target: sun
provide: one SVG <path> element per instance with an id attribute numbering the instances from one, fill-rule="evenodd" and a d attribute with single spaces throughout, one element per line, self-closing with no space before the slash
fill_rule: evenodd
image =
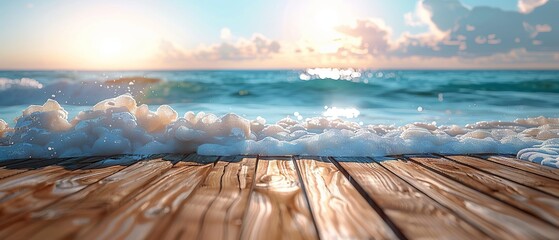
<path id="1" fill-rule="evenodd" d="M 328 31 L 332 30 L 332 29 L 341 24 L 340 23 L 338 13 L 335 9 L 331 9 L 327 8 L 325 9 L 321 9 L 316 12 L 314 18 L 315 23 L 314 24 L 319 28 Z"/>
<path id="2" fill-rule="evenodd" d="M 144 17 L 126 13 L 114 14 L 105 13 L 101 15 L 84 16 L 74 24 L 75 33 L 73 32 L 74 37 L 70 39 L 65 39 L 72 48 L 75 58 L 83 65 L 91 66 L 94 68 L 126 68 L 138 62 L 145 61 L 152 58 L 158 49 L 160 33 L 149 24 L 150 22 Z"/>
<path id="3" fill-rule="evenodd" d="M 337 31 L 337 27 L 347 24 L 350 18 L 347 4 L 340 1 L 334 1 L 318 1 L 308 6 L 305 12 L 305 17 L 301 22 L 303 37 L 307 43 L 311 45 L 314 50 L 318 53 L 325 54 L 335 53 L 344 44 L 340 40 L 343 35 Z"/>
<path id="4" fill-rule="evenodd" d="M 121 54 L 122 54 L 123 46 L 123 41 L 117 37 L 113 37 L 109 36 L 110 37 L 100 37 L 98 43 L 96 47 L 100 58 L 107 59 L 116 57 Z"/>

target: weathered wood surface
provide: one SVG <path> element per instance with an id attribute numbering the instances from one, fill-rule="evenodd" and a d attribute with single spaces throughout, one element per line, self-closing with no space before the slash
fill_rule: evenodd
<path id="1" fill-rule="evenodd" d="M 255 179 L 255 184 L 245 219 L 241 235 L 243 239 L 318 239 L 316 228 L 314 223 L 302 188 L 293 163 L 292 158 L 289 157 L 259 158 Z"/>
<path id="2" fill-rule="evenodd" d="M 546 177 L 557 180 L 559 180 L 559 170 L 555 169 L 538 164 L 526 161 L 520 161 L 514 158 L 501 156 L 482 155 L 484 156 L 477 156 L 489 161 L 496 162 L 494 163 L 505 165 L 514 168 Z"/>
<path id="3" fill-rule="evenodd" d="M 353 180 L 366 191 L 368 195 L 394 222 L 408 238 L 417 238 L 424 239 L 436 236 L 447 239 L 483 239 L 488 237 L 473 226 L 461 219 L 457 217 L 450 211 L 404 181 L 397 176 L 373 161 L 367 158 L 339 158 L 334 158 Z"/>
<path id="4" fill-rule="evenodd" d="M 559 229 L 552 226 L 505 203 L 480 193 L 478 190 L 465 186 L 455 180 L 448 178 L 433 171 L 427 170 L 415 162 L 406 160 L 401 158 L 384 158 L 382 159 L 374 159 L 383 166 L 404 179 L 418 189 L 448 208 L 452 209 L 461 216 L 493 238 L 500 239 L 502 238 L 513 239 L 519 238 L 524 239 L 552 239 L 559 235 Z"/>
<path id="5" fill-rule="evenodd" d="M 507 156 L 480 155 L 458 156 L 429 155 L 388 158 L 339 157 L 243 156 L 219 157 L 180 154 L 153 156 L 122 156 L 66 159 L 19 159 L 0 162 L 0 239 L 320 239 L 542 239 L 559 239 L 559 170 L 526 162 Z"/>
<path id="6" fill-rule="evenodd" d="M 559 180 L 554 180 L 517 169 L 509 168 L 504 168 L 498 164 L 490 161 L 483 161 L 482 159 L 466 156 L 448 156 L 448 158 L 460 163 L 477 168 L 479 170 L 485 171 L 505 179 L 516 182 L 523 185 L 545 192 L 556 197 L 559 197 Z"/>
<path id="7" fill-rule="evenodd" d="M 382 239 L 392 239 L 397 238 L 398 231 L 391 228 L 379 213 L 375 211 L 351 184 L 347 178 L 325 157 L 319 158 L 310 158 L 304 157 L 296 161 L 303 184 L 308 197 L 310 207 L 317 225 L 321 239 L 369 239 L 373 238 Z M 351 222 L 353 224 L 345 224 Z"/>
<path id="8" fill-rule="evenodd" d="M 5 165 L 0 169 L 0 179 L 19 174 L 25 172 L 29 170 L 35 170 L 43 168 L 49 166 L 55 165 L 60 162 L 67 160 L 68 159 L 17 159 L 19 160 L 6 161 Z"/>
<path id="9" fill-rule="evenodd" d="M 559 204 L 559 199 L 537 190 L 517 183 L 513 181 L 499 177 L 483 171 L 480 171 L 467 165 L 460 164 L 459 162 L 450 161 L 444 158 L 434 157 L 411 157 L 411 159 L 422 165 L 426 166 L 448 176 L 448 177 L 488 195 L 500 200 L 540 218 L 558 227 L 559 227 L 559 211 L 555 211 Z M 463 160 L 469 157 L 459 156 L 453 156 L 447 158 Z"/>
<path id="10" fill-rule="evenodd" d="M 48 166 L 33 171 L 29 171 L 0 180 L 0 211 L 2 214 L 0 221 L 0 227 L 14 221 L 13 218 L 24 218 L 30 211 L 37 210 L 51 203 L 80 190 L 89 184 L 97 181 L 123 168 L 123 166 L 110 166 L 106 164 L 111 159 L 103 160 L 100 158 L 91 158 L 87 159 L 71 159 L 63 161 L 53 166 Z M 123 160 L 119 158 L 118 162 L 123 164 Z"/>
<path id="11" fill-rule="evenodd" d="M 158 224 L 171 224 L 164 219 L 171 217 L 196 188 L 206 177 L 217 157 L 208 157 L 192 155 L 190 157 L 180 161 L 158 178 L 147 185 L 143 191 L 125 204 L 99 219 L 98 224 L 88 223 L 89 228 L 82 228 L 78 236 L 79 239 L 86 239 L 90 238 L 101 239 L 109 239 L 113 238 L 124 239 L 141 239 L 147 237 L 156 228 Z"/>
<path id="12" fill-rule="evenodd" d="M 46 236 L 58 239 L 74 237 L 77 232 L 83 227 L 94 221 L 104 214 L 115 209 L 120 204 L 128 198 L 132 197 L 134 192 L 138 191 L 148 182 L 159 175 L 164 171 L 172 166 L 171 162 L 160 159 L 145 161 L 140 161 L 92 184 L 73 194 L 61 199 L 39 211 L 31 213 L 32 218 L 26 221 L 21 221 L 0 231 L 0 237 L 7 233 L 10 238 L 19 239 L 42 239 Z"/>
<path id="13" fill-rule="evenodd" d="M 200 187 L 193 192 L 191 197 L 184 202 L 174 218 L 167 224 L 167 228 L 162 234 L 152 235 L 153 238 L 162 237 L 166 239 L 235 239 L 239 237 L 244 213 L 248 205 L 250 192 L 252 191 L 253 181 L 256 165 L 256 157 L 240 157 L 229 157 L 221 158 L 210 171 L 207 177 Z"/>

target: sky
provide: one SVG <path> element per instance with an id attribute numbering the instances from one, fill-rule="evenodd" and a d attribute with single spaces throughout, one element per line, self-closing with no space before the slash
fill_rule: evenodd
<path id="1" fill-rule="evenodd" d="M 511 69 L 559 69 L 559 0 L 396 0 L 392 1 L 372 0 L 333 0 L 197 1 L 100 0 L 96 1 L 53 0 L 21 1 L 0 1 L 0 69 L 106 70 L 147 69 L 284 69 L 318 67 L 348 67 L 382 69 L 470 69 L 474 68 Z"/>

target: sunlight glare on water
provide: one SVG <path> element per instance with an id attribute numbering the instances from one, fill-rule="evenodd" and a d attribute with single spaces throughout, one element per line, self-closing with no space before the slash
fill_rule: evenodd
<path id="1" fill-rule="evenodd" d="M 358 70 L 350 68 L 345 69 L 341 68 L 310 68 L 305 70 L 305 72 L 300 74 L 299 78 L 304 81 L 314 79 L 323 79 L 342 80 L 346 80 L 351 81 L 357 78 L 361 77 L 361 72 Z"/>
<path id="2" fill-rule="evenodd" d="M 323 116 L 331 118 L 338 118 L 343 117 L 349 119 L 353 118 L 357 118 L 360 114 L 360 111 L 355 108 L 342 108 L 332 107 L 328 107 L 322 114 Z"/>

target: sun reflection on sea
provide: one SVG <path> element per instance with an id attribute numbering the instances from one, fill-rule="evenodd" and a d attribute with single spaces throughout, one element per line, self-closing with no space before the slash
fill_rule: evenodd
<path id="1" fill-rule="evenodd" d="M 343 80 L 352 81 L 360 77 L 361 77 L 361 72 L 358 70 L 350 68 L 345 69 L 339 68 L 310 68 L 305 70 L 305 72 L 300 74 L 299 78 L 304 81 L 314 79 L 324 79 Z"/>
<path id="2" fill-rule="evenodd" d="M 360 111 L 355 108 L 347 108 L 327 107 L 326 105 L 325 110 L 322 114 L 324 117 L 331 118 L 337 118 L 342 117 L 350 119 L 352 118 L 356 118 L 360 115 Z"/>

